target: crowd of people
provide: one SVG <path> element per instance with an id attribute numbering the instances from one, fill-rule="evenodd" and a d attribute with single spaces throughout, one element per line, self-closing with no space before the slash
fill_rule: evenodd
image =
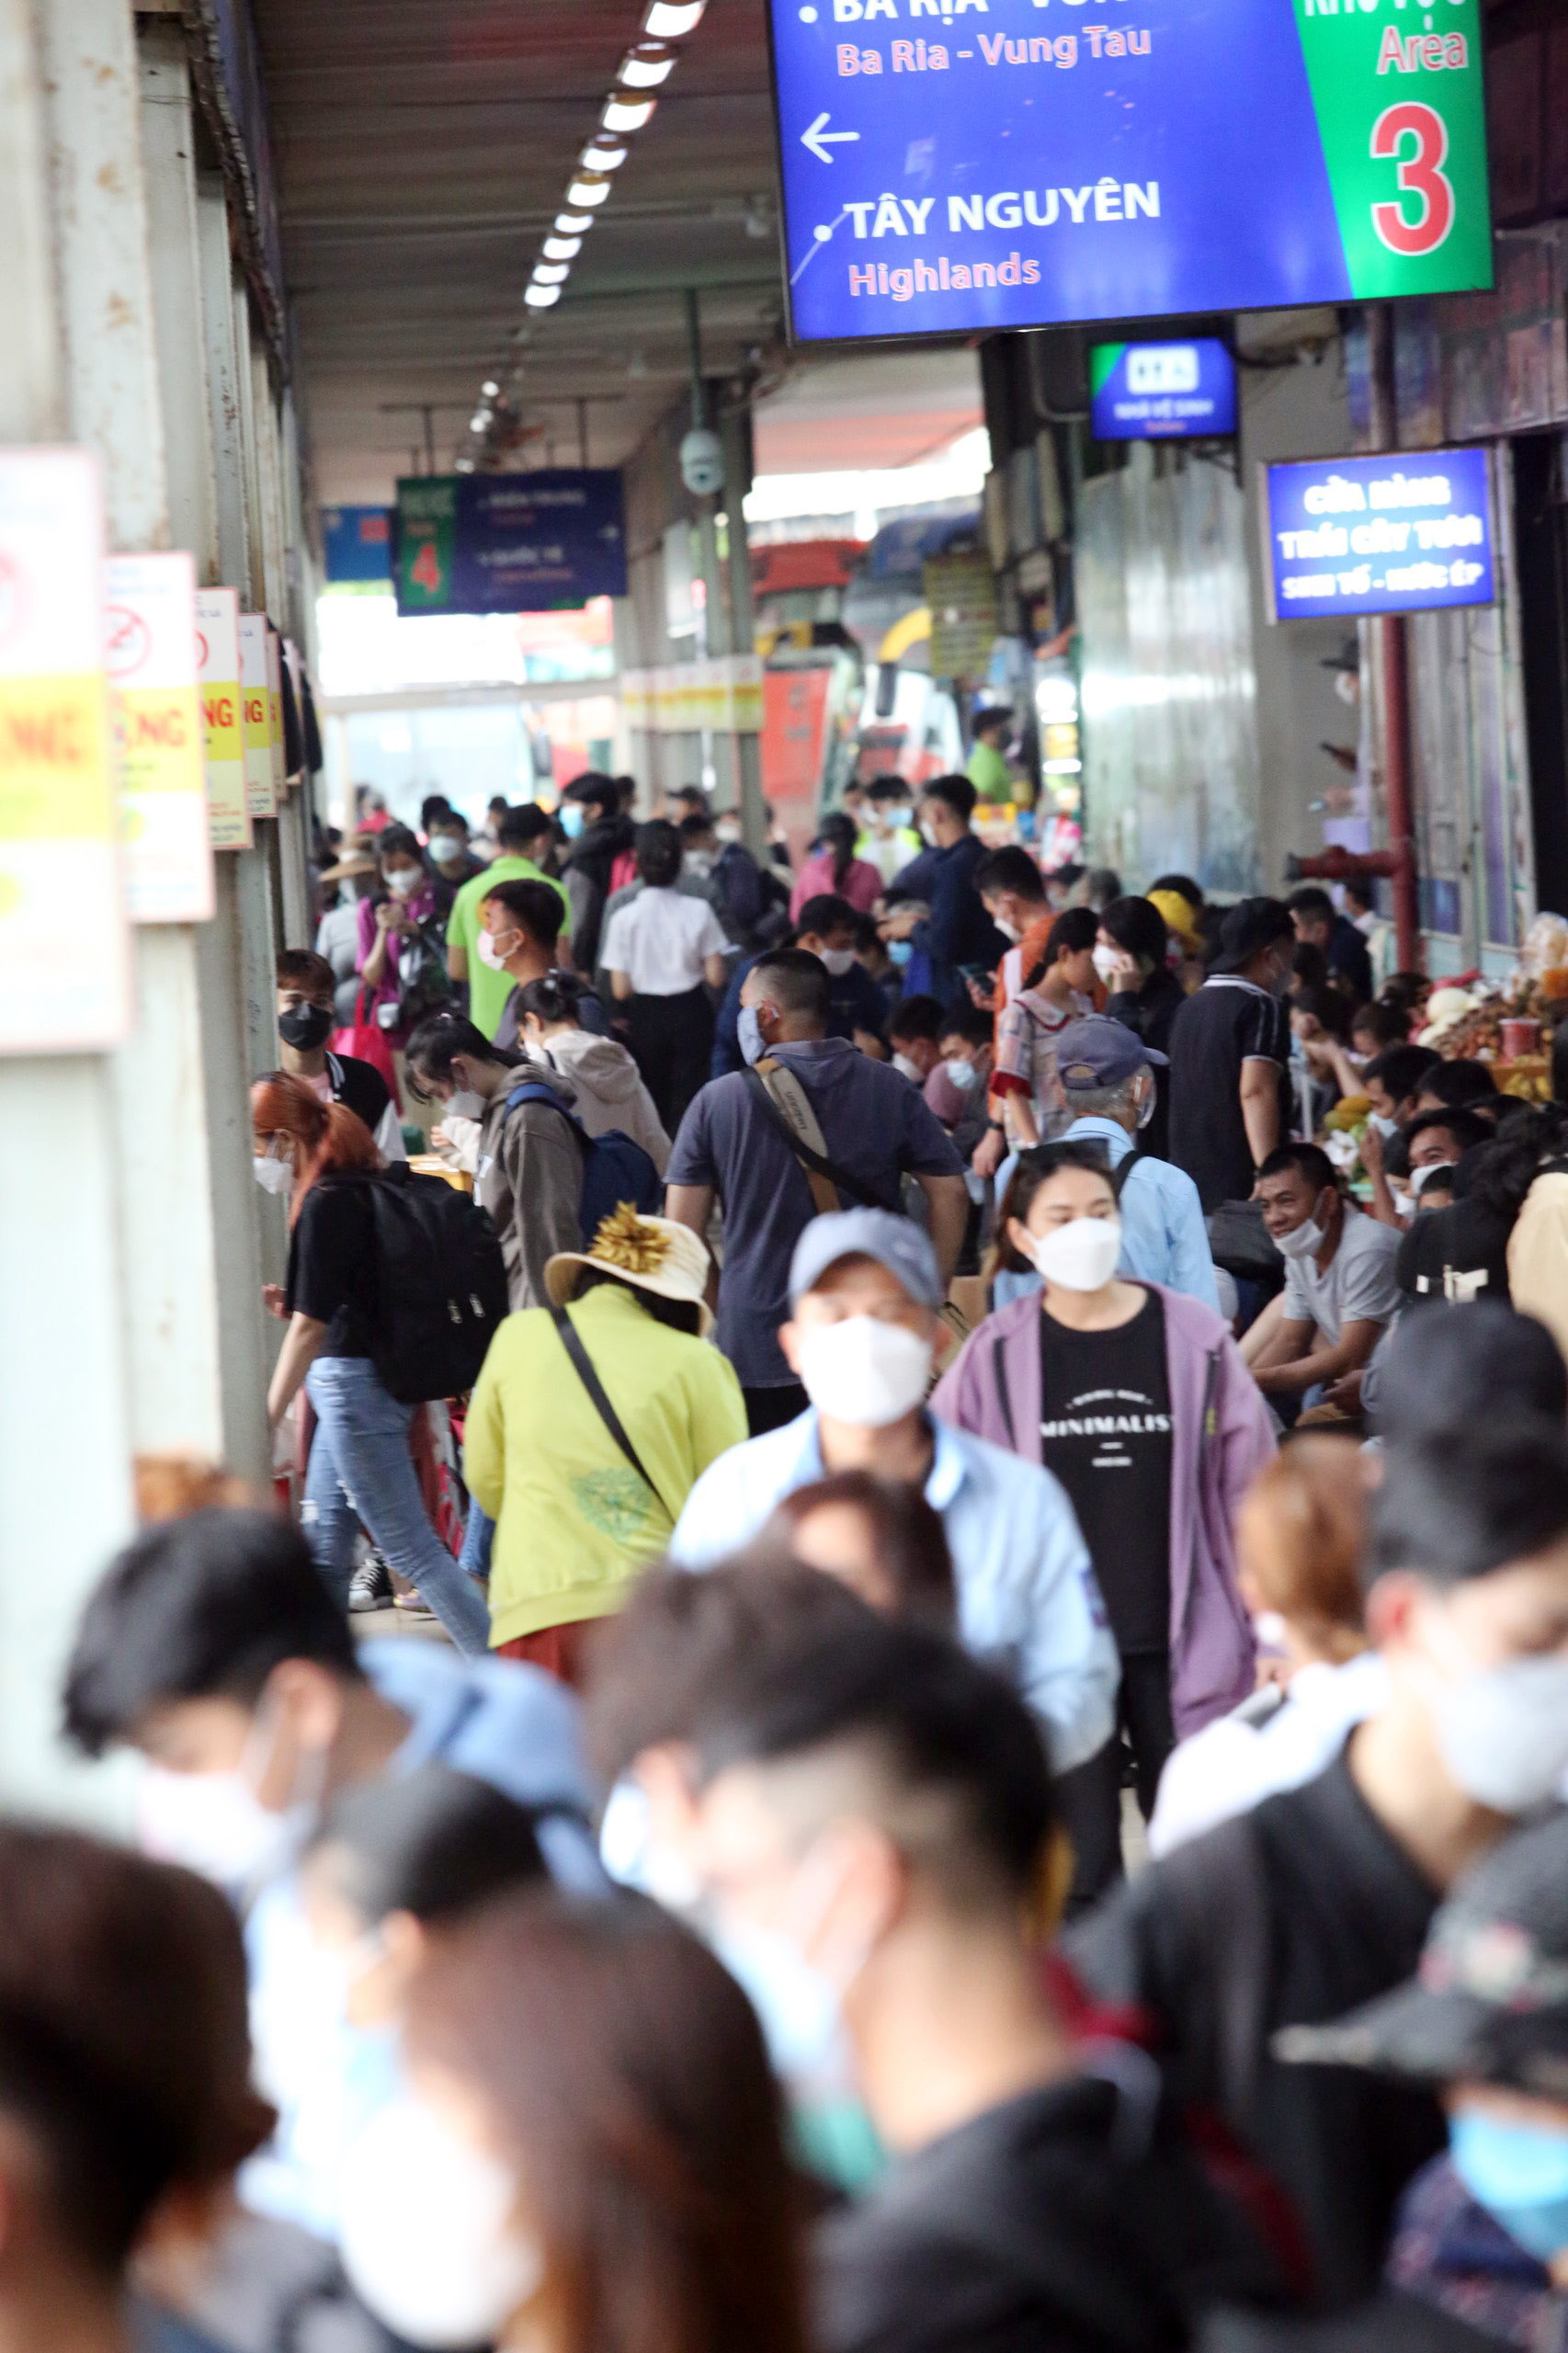
<path id="1" fill-rule="evenodd" d="M 278 1491 L 252 1496 L 210 1466 L 143 1465 L 141 1529 L 86 1605 L 61 1695 L 65 1737 L 85 1757 L 134 1756 L 137 1853 L 68 1829 L 0 1824 L 0 2353 L 363 2353 L 494 2346 L 527 2353 L 1461 2353 L 1568 2343 L 1568 1109 L 1499 1094 L 1492 1066 L 1420 1043 L 1426 982 L 1388 970 L 1388 926 L 1314 887 L 1220 907 L 1179 873 L 1147 889 L 979 839 L 972 778 L 879 779 L 829 814 L 797 870 L 687 790 L 638 824 L 629 780 L 585 776 L 549 812 L 497 803 L 474 828 L 434 796 L 412 828 L 374 809 L 325 870 L 318 938 L 278 961 L 278 1063 L 253 1086 L 256 1171 L 289 1233 L 272 1387 Z"/>

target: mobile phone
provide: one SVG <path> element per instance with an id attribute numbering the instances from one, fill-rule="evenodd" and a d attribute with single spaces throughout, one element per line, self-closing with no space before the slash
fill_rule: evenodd
<path id="1" fill-rule="evenodd" d="M 958 970 L 961 978 L 968 983 L 982 986 L 989 984 L 994 977 L 992 971 L 976 963 L 960 963 Z"/>

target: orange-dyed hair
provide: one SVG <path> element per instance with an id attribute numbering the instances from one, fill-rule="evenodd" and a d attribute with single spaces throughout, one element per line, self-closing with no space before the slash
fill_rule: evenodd
<path id="1" fill-rule="evenodd" d="M 251 1092 L 252 1128 L 258 1138 L 284 1131 L 293 1138 L 297 1147 L 295 1180 L 290 1203 L 290 1226 L 297 1222 L 303 1199 L 318 1177 L 328 1171 L 377 1169 L 382 1163 L 369 1130 L 360 1119 L 340 1103 L 323 1104 L 313 1092 L 286 1074 L 275 1071 L 255 1081 Z"/>

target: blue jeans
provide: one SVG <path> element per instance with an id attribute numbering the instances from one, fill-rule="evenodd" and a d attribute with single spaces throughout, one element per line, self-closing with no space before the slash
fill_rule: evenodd
<path id="1" fill-rule="evenodd" d="M 483 1655 L 489 1646 L 489 1616 L 484 1598 L 439 1540 L 429 1521 L 407 1440 L 414 1407 L 392 1400 L 368 1358 L 323 1358 L 310 1367 L 305 1386 L 318 1420 L 307 1473 L 301 1521 L 313 1558 L 335 1597 L 347 1608 L 357 1524 L 362 1520 L 386 1562 L 412 1582 L 465 1655 Z"/>
<path id="2" fill-rule="evenodd" d="M 460 1564 L 468 1575 L 483 1582 L 488 1578 L 490 1572 L 495 1523 L 472 1497 Z"/>

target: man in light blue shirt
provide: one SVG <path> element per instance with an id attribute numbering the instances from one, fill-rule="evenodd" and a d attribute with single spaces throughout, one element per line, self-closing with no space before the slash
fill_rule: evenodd
<path id="1" fill-rule="evenodd" d="M 1113 1172 L 1136 1150 L 1135 1136 L 1153 1109 L 1153 1066 L 1168 1060 L 1119 1021 L 1091 1015 L 1062 1029 L 1056 1041 L 1058 1076 L 1074 1118 L 1058 1141 L 1099 1143 Z M 1122 1247 L 1118 1270 L 1122 1277 L 1163 1285 L 1198 1299 L 1219 1314 L 1222 1312 L 1200 1199 L 1191 1176 L 1166 1160 L 1141 1153 L 1120 1183 Z M 998 1274 L 994 1302 L 999 1306 L 1040 1286 L 1038 1274 Z"/>
<path id="2" fill-rule="evenodd" d="M 943 1291 L 929 1238 L 909 1221 L 868 1208 L 814 1219 L 795 1248 L 790 1280 L 790 1318 L 778 1336 L 786 1358 L 813 1403 L 804 1415 L 721 1456 L 692 1488 L 669 1547 L 672 1559 L 693 1568 L 707 1567 L 746 1543 L 785 1495 L 830 1472 L 857 1469 L 919 1484 L 943 1521 L 955 1574 L 960 1636 L 971 1650 L 1006 1665 L 1046 1728 L 1054 1768 L 1064 1772 L 1087 1760 L 1111 1735 L 1119 1667 L 1088 1555 L 1069 1499 L 1053 1475 L 1009 1452 L 929 1418 L 924 1404 Z"/>

